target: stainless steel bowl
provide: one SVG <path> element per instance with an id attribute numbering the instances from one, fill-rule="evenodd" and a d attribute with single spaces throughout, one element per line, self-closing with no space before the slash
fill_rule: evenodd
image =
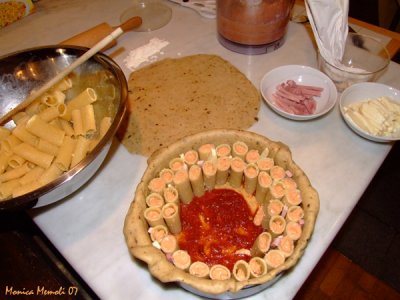
<path id="1" fill-rule="evenodd" d="M 104 54 L 98 53 L 81 66 L 74 70 L 74 76 L 89 75 L 100 70 L 105 71 L 115 89 L 116 96 L 113 101 L 115 106 L 113 120 L 109 130 L 95 148 L 78 164 L 55 180 L 40 188 L 27 194 L 0 202 L 0 210 L 21 209 L 43 206 L 60 200 L 82 187 L 96 172 L 104 160 L 110 148 L 113 137 L 123 118 L 128 91 L 126 78 L 118 65 L 110 58 Z M 32 90 L 37 88 L 57 74 L 61 70 L 65 68 L 85 52 L 88 48 L 55 45 L 29 49 L 0 57 L 0 114 L 3 115 L 27 97 Z M 8 122 L 5 127 L 13 127 L 14 123 Z"/>

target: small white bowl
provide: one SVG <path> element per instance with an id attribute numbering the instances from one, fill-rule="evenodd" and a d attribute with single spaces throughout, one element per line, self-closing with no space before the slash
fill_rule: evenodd
<path id="1" fill-rule="evenodd" d="M 308 120 L 320 117 L 330 111 L 334 106 L 337 100 L 337 91 L 335 86 L 331 79 L 329 78 L 323 73 L 318 70 L 311 67 L 300 65 L 286 65 L 274 69 L 264 75 L 261 81 L 260 88 L 261 94 L 268 105 L 278 114 L 289 119 L 296 120 Z M 278 85 L 287 81 L 292 80 L 301 85 L 309 85 L 324 88 L 320 97 L 315 97 L 317 104 L 316 110 L 314 114 L 306 115 L 297 115 L 286 112 L 276 106 L 271 97 L 271 95 L 275 92 Z"/>
<path id="2" fill-rule="evenodd" d="M 345 89 L 340 98 L 339 105 L 340 111 L 344 120 L 351 129 L 358 134 L 363 137 L 370 140 L 377 142 L 388 142 L 400 140 L 400 131 L 393 135 L 389 136 L 380 136 L 371 134 L 363 130 L 355 123 L 351 119 L 345 112 L 345 107 L 353 103 L 363 101 L 370 99 L 376 99 L 380 97 L 386 96 L 399 103 L 400 103 L 400 91 L 394 88 L 384 84 L 372 82 L 364 82 L 355 84 Z"/>

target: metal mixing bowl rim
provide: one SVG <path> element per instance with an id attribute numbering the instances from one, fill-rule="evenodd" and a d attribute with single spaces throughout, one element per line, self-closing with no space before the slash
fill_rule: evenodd
<path id="1" fill-rule="evenodd" d="M 69 181 L 78 173 L 91 163 L 97 156 L 108 142 L 112 139 L 121 123 L 126 110 L 126 103 L 128 95 L 128 90 L 126 77 L 118 64 L 108 56 L 103 53 L 99 52 L 88 61 L 93 60 L 111 70 L 117 81 L 120 85 L 120 102 L 110 128 L 104 136 L 91 152 L 80 162 L 75 166 L 51 182 L 29 193 L 13 198 L 1 201 L 0 202 L 0 210 L 9 209 L 29 208 L 32 207 L 32 203 L 41 196 L 53 190 L 63 184 Z M 5 59 L 15 56 L 30 52 L 45 50 L 49 50 L 64 49 L 67 53 L 70 52 L 79 56 L 86 52 L 89 48 L 80 46 L 60 45 L 48 45 L 46 46 L 34 47 L 10 53 L 0 57 L 0 62 Z"/>

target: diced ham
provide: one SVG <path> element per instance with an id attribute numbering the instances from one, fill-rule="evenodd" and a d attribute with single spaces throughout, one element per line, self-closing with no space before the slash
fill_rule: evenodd
<path id="1" fill-rule="evenodd" d="M 306 115 L 313 114 L 316 109 L 316 102 L 314 98 L 322 95 L 323 88 L 319 87 L 304 85 L 298 85 L 294 80 L 289 80 L 285 82 L 280 84 L 276 88 L 275 93 L 272 94 L 272 101 L 281 109 L 288 113 L 299 115 Z"/>

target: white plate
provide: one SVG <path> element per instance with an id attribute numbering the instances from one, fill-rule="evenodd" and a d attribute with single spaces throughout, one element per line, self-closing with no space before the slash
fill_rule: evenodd
<path id="1" fill-rule="evenodd" d="M 356 102 L 363 101 L 369 99 L 375 99 L 379 97 L 385 96 L 389 97 L 393 100 L 400 103 L 400 91 L 394 88 L 380 83 L 370 82 L 361 83 L 355 84 L 347 88 L 341 95 L 339 105 L 342 116 L 345 121 L 351 129 L 361 136 L 370 140 L 378 142 L 387 142 L 400 140 L 400 132 L 397 132 L 397 134 L 392 136 L 383 136 L 373 135 L 363 130 L 356 125 L 344 112 L 344 107 L 348 105 Z"/>
<path id="2" fill-rule="evenodd" d="M 329 78 L 323 73 L 318 70 L 311 67 L 299 65 L 286 65 L 274 69 L 264 75 L 261 81 L 260 90 L 263 97 L 267 104 L 277 113 L 284 117 L 295 120 L 310 120 L 322 116 L 331 110 L 334 106 L 337 100 L 337 91 L 335 86 L 331 79 Z M 308 85 L 324 88 L 320 97 L 315 97 L 317 104 L 316 110 L 314 114 L 306 115 L 298 115 L 285 112 L 275 105 L 270 96 L 275 92 L 277 86 L 282 83 L 288 80 L 294 80 L 297 84 Z"/>

